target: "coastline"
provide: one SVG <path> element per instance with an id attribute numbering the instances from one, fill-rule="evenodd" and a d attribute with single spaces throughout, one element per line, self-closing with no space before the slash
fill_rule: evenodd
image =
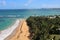
<path id="1" fill-rule="evenodd" d="M 21 29 L 22 21 L 21 20 L 23 19 L 18 20 L 20 21 L 19 24 L 21 25 L 18 25 L 9 36 L 8 36 L 3 40 L 9 40 L 10 38 L 16 34 L 19 27 L 20 26 Z"/>
<path id="2" fill-rule="evenodd" d="M 15 23 L 10 27 L 2 31 L 1 30 L 0 36 L 0 40 L 3 40 L 13 32 L 19 24 L 19 19 L 17 19 Z"/>
<path id="3" fill-rule="evenodd" d="M 21 24 L 13 31 L 11 35 L 10 35 L 6 38 L 4 39 L 7 40 L 31 40 L 29 38 L 30 34 L 29 31 L 29 27 L 28 27 L 25 19 L 20 20 L 22 19 L 19 20 L 22 21 L 18 24 Z"/>

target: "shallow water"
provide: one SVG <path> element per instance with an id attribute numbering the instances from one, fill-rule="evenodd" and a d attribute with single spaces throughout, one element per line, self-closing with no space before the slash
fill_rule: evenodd
<path id="1" fill-rule="evenodd" d="M 9 27 L 11 27 L 9 26 L 13 24 L 15 20 L 11 18 L 0 18 L 0 31 L 5 29 Z"/>

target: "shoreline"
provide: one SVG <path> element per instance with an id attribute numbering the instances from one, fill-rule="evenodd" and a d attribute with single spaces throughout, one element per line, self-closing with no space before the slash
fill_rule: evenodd
<path id="1" fill-rule="evenodd" d="M 10 35 L 6 38 L 4 39 L 7 40 L 30 40 L 29 35 L 30 37 L 29 28 L 27 24 L 25 19 L 22 19 L 17 28 L 13 31 L 11 35 Z"/>
<path id="2" fill-rule="evenodd" d="M 18 18 L 15 23 L 10 27 L 2 31 L 1 30 L 0 36 L 0 40 L 3 40 L 7 37 L 12 34 L 12 33 L 18 26 L 20 22 L 20 20 Z"/>
<path id="3" fill-rule="evenodd" d="M 17 33 L 17 31 L 19 27 L 20 26 L 21 29 L 22 21 L 21 20 L 23 19 L 20 19 L 20 24 L 19 22 L 20 25 L 18 25 L 9 36 L 8 36 L 3 40 L 8 40 Z"/>

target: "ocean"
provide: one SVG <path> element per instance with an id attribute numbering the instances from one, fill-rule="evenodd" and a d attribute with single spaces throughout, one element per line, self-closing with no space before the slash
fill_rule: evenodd
<path id="1" fill-rule="evenodd" d="M 30 16 L 34 16 L 34 15 L 38 16 L 42 16 L 53 15 L 60 15 L 60 10 L 58 9 L 52 9 L 54 10 L 50 9 L 19 9 L 13 10 L 9 9 L 11 10 L 0 10 L 0 17 L 11 17 L 15 18 L 13 17 L 19 18 L 17 17 L 22 18 L 28 18 Z"/>
<path id="2" fill-rule="evenodd" d="M 60 15 L 60 9 L 9 9 L 11 10 L 7 9 L 2 10 L 4 9 L 0 10 L 0 30 L 3 30 L 7 28 L 14 23 L 15 18 L 28 18 L 30 16 L 42 16 L 55 15 Z"/>

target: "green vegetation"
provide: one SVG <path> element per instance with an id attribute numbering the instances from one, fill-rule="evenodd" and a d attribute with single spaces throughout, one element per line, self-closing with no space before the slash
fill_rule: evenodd
<path id="1" fill-rule="evenodd" d="M 50 35 L 55 32 L 56 32 L 59 27 L 60 29 L 60 19 L 57 15 L 56 18 L 50 18 L 46 16 L 31 16 L 26 20 L 28 25 L 30 29 L 31 37 L 30 35 L 31 39 L 32 40 L 52 40 Z M 52 31 L 52 33 L 51 34 L 48 32 Z M 55 40 L 55 37 L 52 38 Z M 59 38 L 59 40 L 60 40 L 60 39 Z"/>

